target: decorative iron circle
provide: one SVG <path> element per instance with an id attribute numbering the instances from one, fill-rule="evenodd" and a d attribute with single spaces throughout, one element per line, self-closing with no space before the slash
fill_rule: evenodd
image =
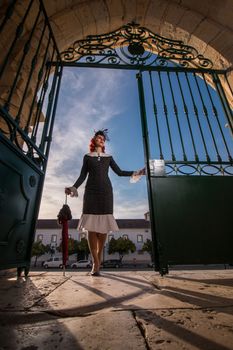
<path id="1" fill-rule="evenodd" d="M 17 253 L 21 254 L 24 253 L 26 245 L 24 240 L 20 239 L 22 240 L 19 240 L 16 244 L 16 249 Z"/>
<path id="2" fill-rule="evenodd" d="M 193 165 L 187 164 L 189 165 L 185 164 L 183 164 L 179 166 L 178 169 L 179 172 L 185 175 L 192 175 L 198 172 L 197 168 Z"/>
<path id="3" fill-rule="evenodd" d="M 36 179 L 34 175 L 31 175 L 29 179 L 29 183 L 31 187 L 35 187 L 36 183 Z"/>
<path id="4" fill-rule="evenodd" d="M 169 175 L 173 173 L 174 171 L 176 174 L 175 167 L 169 164 L 166 164 L 165 167 L 166 171 L 166 175 Z"/>
<path id="5" fill-rule="evenodd" d="M 229 165 L 224 168 L 224 172 L 229 175 L 233 175 L 233 166 L 231 165 Z M 229 171 L 230 170 L 232 171 Z"/>
<path id="6" fill-rule="evenodd" d="M 212 164 L 211 165 L 207 164 L 209 165 L 205 165 L 201 168 L 201 172 L 202 172 L 207 175 L 212 175 L 212 176 L 217 174 L 222 171 L 221 170 L 219 167 Z M 212 169 L 212 173 L 211 171 Z"/>
<path id="7" fill-rule="evenodd" d="M 145 50 L 142 44 L 138 42 L 133 42 L 129 44 L 128 49 L 129 53 L 134 56 L 140 56 L 138 55 L 142 56 L 144 54 Z"/>

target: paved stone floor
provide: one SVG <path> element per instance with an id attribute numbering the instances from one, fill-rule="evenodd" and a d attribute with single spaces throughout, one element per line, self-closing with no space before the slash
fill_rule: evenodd
<path id="1" fill-rule="evenodd" d="M 66 272 L 65 277 L 61 271 L 54 272 L 48 271 L 31 272 L 27 280 L 23 277 L 18 279 L 14 276 L 0 276 L 0 350 L 73 349 L 99 349 L 103 350 L 128 349 L 136 350 L 141 349 L 170 350 L 233 350 L 233 269 L 203 270 L 177 270 L 173 269 L 167 276 L 160 277 L 158 273 L 151 271 L 104 271 L 101 277 L 90 277 L 86 271 Z"/>

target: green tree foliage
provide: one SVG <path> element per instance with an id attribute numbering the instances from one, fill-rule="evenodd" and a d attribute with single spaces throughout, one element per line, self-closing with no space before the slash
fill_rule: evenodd
<path id="1" fill-rule="evenodd" d="M 79 242 L 76 240 L 72 238 L 69 238 L 68 241 L 68 255 L 71 255 L 76 253 L 77 255 L 78 250 Z M 60 252 L 62 252 L 62 242 L 61 242 L 57 249 Z"/>
<path id="2" fill-rule="evenodd" d="M 87 259 L 90 252 L 87 239 L 86 238 L 82 238 L 80 242 L 78 242 L 78 254 L 79 260 L 83 259 Z"/>
<path id="3" fill-rule="evenodd" d="M 86 238 L 82 238 L 81 241 L 78 241 L 72 238 L 69 238 L 68 241 L 68 255 L 77 254 L 79 260 L 87 258 L 90 252 L 89 249 L 88 243 Z M 60 252 L 62 252 L 62 243 L 60 243 L 59 247 L 56 249 Z"/>
<path id="4" fill-rule="evenodd" d="M 51 256 L 51 257 L 55 254 L 56 250 L 57 249 L 49 244 L 45 246 L 45 252 L 50 254 Z"/>
<path id="5" fill-rule="evenodd" d="M 32 246 L 32 250 L 31 255 L 33 257 L 35 256 L 36 258 L 34 264 L 34 266 L 36 266 L 38 257 L 42 256 L 44 254 L 48 251 L 47 248 L 47 246 L 43 245 L 41 241 L 36 241 L 38 242 L 34 242 Z"/>
<path id="6" fill-rule="evenodd" d="M 122 260 L 124 256 L 130 252 L 133 253 L 136 251 L 136 247 L 134 243 L 131 240 L 121 237 L 117 239 L 112 238 L 110 242 L 109 241 L 108 254 L 109 254 L 119 253 L 119 257 L 121 261 Z"/>
<path id="7" fill-rule="evenodd" d="M 149 253 L 151 257 L 152 262 L 154 260 L 153 249 L 153 245 L 151 240 L 149 239 L 147 239 L 146 242 L 144 242 L 142 249 L 142 251 L 145 251 Z"/>
<path id="8" fill-rule="evenodd" d="M 114 254 L 116 251 L 117 245 L 117 241 L 114 237 L 112 238 L 111 239 L 109 243 L 108 250 L 108 254 Z"/>

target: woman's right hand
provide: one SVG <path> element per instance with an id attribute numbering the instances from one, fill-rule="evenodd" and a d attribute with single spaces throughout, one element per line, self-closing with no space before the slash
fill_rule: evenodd
<path id="1" fill-rule="evenodd" d="M 72 197 L 78 197 L 78 192 L 76 187 L 72 186 L 72 187 L 65 188 L 65 193 L 66 195 L 70 195 Z"/>
<path id="2" fill-rule="evenodd" d="M 71 192 L 70 188 L 65 188 L 65 194 L 70 195 L 71 193 Z"/>

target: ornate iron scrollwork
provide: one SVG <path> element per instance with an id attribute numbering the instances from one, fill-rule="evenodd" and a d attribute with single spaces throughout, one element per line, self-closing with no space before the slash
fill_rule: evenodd
<path id="1" fill-rule="evenodd" d="M 210 60 L 199 54 L 194 47 L 184 44 L 183 41 L 168 39 L 153 33 L 149 30 L 134 23 L 130 23 L 113 32 L 101 35 L 91 35 L 82 40 L 75 41 L 71 47 L 61 53 L 63 62 L 70 62 L 91 64 L 101 64 L 128 65 L 133 66 L 137 65 L 146 66 L 166 66 L 195 67 L 208 69 L 212 68 L 213 64 Z"/>

